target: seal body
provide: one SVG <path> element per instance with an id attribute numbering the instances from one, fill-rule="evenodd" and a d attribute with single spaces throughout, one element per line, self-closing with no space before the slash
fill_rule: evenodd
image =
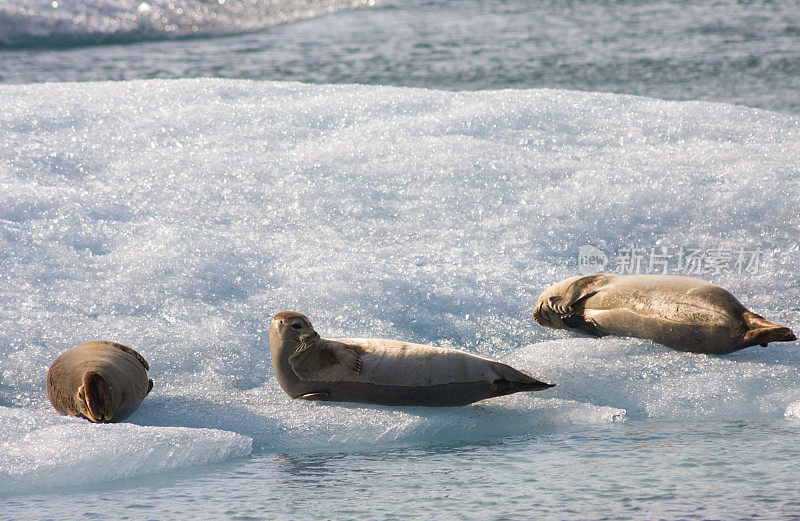
<path id="1" fill-rule="evenodd" d="M 47 392 L 51 403 L 56 410 L 63 414 L 83 417 L 94 423 L 117 422 L 123 420 L 132 414 L 152 388 L 153 383 L 147 374 L 149 367 L 145 359 L 136 351 L 121 344 L 105 341 L 90 341 L 73 348 L 60 355 L 52 364 L 47 374 Z"/>
<path id="2" fill-rule="evenodd" d="M 711 354 L 725 354 L 755 345 L 767 346 L 768 342 L 797 340 L 790 329 L 771 322 L 745 308 L 732 294 L 720 287 L 696 278 L 679 276 L 655 275 L 619 275 L 602 273 L 589 276 L 569 278 L 546 289 L 538 299 L 533 314 L 537 323 L 544 326 L 581 332 L 596 336 L 615 335 L 645 338 L 678 350 Z"/>
<path id="3" fill-rule="evenodd" d="M 353 338 L 323 339 L 316 333 L 307 317 L 298 312 L 284 311 L 275 315 L 270 326 L 270 350 L 276 377 L 283 390 L 293 398 L 410 406 L 455 406 L 464 405 L 488 398 L 524 391 L 534 391 L 553 387 L 507 365 L 460 351 L 391 340 Z"/>

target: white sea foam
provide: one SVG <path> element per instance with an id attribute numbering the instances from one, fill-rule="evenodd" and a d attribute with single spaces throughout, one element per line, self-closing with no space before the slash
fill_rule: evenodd
<path id="1" fill-rule="evenodd" d="M 798 228 L 800 121 L 797 117 L 726 105 L 550 90 L 455 93 L 408 89 L 212 80 L 185 80 L 87 84 L 0 86 L 0 299 L 0 430 L 6 458 L 0 458 L 0 478 L 6 490 L 110 479 L 218 461 L 256 451 L 330 450 L 469 440 L 634 419 L 771 419 L 794 415 L 800 395 L 797 343 L 755 347 L 723 358 L 689 354 L 633 339 L 591 339 L 538 327 L 529 313 L 539 293 L 553 281 L 575 274 L 578 249 L 583 245 L 761 247 L 766 258 L 757 273 L 703 274 L 772 320 L 800 330 Z M 274 380 L 268 349 L 268 319 L 283 308 L 306 312 L 322 336 L 376 336 L 457 348 L 503 360 L 559 385 L 551 390 L 447 409 L 365 407 L 291 402 Z M 155 387 L 128 424 L 103 426 L 61 417 L 49 408 L 43 383 L 48 366 L 59 353 L 93 337 L 114 340 L 138 349 L 150 362 Z M 77 439 L 91 446 L 85 453 L 58 452 Z M 89 473 L 100 461 L 110 463 L 103 474 Z"/>
<path id="2" fill-rule="evenodd" d="M 364 0 L 0 0 L 0 45 L 26 46 L 31 45 L 57 45 L 178 38 L 192 36 L 212 36 L 258 30 L 282 23 L 317 16 L 339 10 L 374 5 L 376 1 Z"/>

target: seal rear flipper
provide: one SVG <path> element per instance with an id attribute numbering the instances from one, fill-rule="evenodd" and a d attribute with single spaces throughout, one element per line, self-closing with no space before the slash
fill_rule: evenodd
<path id="1" fill-rule="evenodd" d="M 569 313 L 571 307 L 579 301 L 590 297 L 597 293 L 601 288 L 609 282 L 612 276 L 608 274 L 597 274 L 579 278 L 567 286 L 561 295 L 554 296 L 550 297 L 549 302 L 550 308 L 560 314 L 565 314 Z"/>
<path id="2" fill-rule="evenodd" d="M 505 379 L 499 379 L 492 382 L 492 389 L 495 396 L 502 396 L 518 392 L 533 391 L 538 391 L 550 388 L 555 386 L 555 384 L 550 384 L 534 379 L 529 382 L 510 381 Z"/>
<path id="3" fill-rule="evenodd" d="M 743 347 L 758 345 L 765 347 L 771 342 L 790 341 L 798 340 L 797 338 L 789 328 L 780 326 L 753 329 L 746 331 L 743 337 Z"/>
<path id="4" fill-rule="evenodd" d="M 750 329 L 743 334 L 743 347 L 749 347 L 757 344 L 766 347 L 769 342 L 788 341 L 798 340 L 791 329 L 771 322 L 759 315 L 749 311 L 745 311 L 742 317 L 745 325 Z"/>
<path id="5" fill-rule="evenodd" d="M 329 401 L 329 393 L 325 392 L 315 392 L 314 393 L 310 393 L 302 394 L 296 398 L 301 399 L 312 401 Z"/>
<path id="6" fill-rule="evenodd" d="M 563 323 L 568 329 L 584 333 L 594 337 L 601 337 L 606 336 L 609 334 L 602 330 L 595 320 L 584 315 L 578 314 L 567 314 L 561 318 Z"/>
<path id="7" fill-rule="evenodd" d="M 114 407 L 111 389 L 101 374 L 94 372 L 88 372 L 84 377 L 83 382 L 77 392 L 78 408 L 89 421 L 96 423 L 106 422 L 111 421 L 114 414 Z"/>
<path id="8" fill-rule="evenodd" d="M 492 367 L 493 371 L 499 378 L 492 382 L 492 386 L 499 396 L 522 391 L 536 391 L 546 389 L 554 386 L 554 384 L 550 384 L 539 380 L 527 374 L 501 362 L 493 362 Z"/>

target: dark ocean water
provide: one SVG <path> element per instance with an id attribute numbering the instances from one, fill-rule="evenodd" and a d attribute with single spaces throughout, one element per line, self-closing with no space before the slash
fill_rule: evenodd
<path id="1" fill-rule="evenodd" d="M 185 31 L 198 37 L 173 39 L 176 26 L 197 24 L 198 13 L 172 16 L 169 27 L 132 29 L 123 35 L 125 39 L 149 39 L 138 43 L 116 43 L 63 47 L 65 30 L 54 27 L 24 41 L 23 47 L 0 47 L 0 82 L 13 83 L 203 77 L 239 78 L 320 83 L 352 83 L 464 90 L 546 87 L 633 94 L 667 99 L 723 101 L 784 112 L 800 111 L 800 4 L 793 2 L 666 1 L 644 2 L 627 1 L 415 0 L 387 0 L 369 8 L 369 3 L 341 2 L 337 8 L 346 10 L 325 15 L 332 5 L 304 14 L 313 18 L 252 30 L 259 25 L 239 14 L 223 27 Z M 94 35 L 88 41 L 122 38 L 104 23 L 84 19 L 84 32 Z M 214 36 L 219 32 L 248 31 L 230 36 Z M 72 27 L 68 38 L 80 41 Z M 352 4 L 364 7 L 349 11 Z"/>

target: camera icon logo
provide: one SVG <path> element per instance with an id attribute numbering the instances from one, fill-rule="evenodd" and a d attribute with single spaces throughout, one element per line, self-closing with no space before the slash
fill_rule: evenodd
<path id="1" fill-rule="evenodd" d="M 578 270 L 583 275 L 592 275 L 603 271 L 608 263 L 608 257 L 603 251 L 596 247 L 591 245 L 584 245 L 579 248 L 578 257 Z"/>

